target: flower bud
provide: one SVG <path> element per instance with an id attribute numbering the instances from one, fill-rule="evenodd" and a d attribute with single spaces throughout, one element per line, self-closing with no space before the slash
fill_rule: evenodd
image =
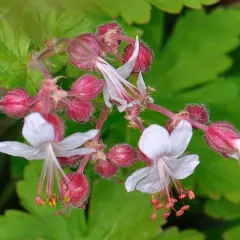
<path id="1" fill-rule="evenodd" d="M 79 174 L 75 172 L 74 172 L 67 175 L 67 179 L 64 179 L 61 184 L 61 197 L 63 201 L 64 202 L 78 208 L 85 208 L 85 205 L 89 195 L 90 187 L 87 179 L 84 174 Z"/>
<path id="2" fill-rule="evenodd" d="M 88 33 L 84 34 L 83 34 L 76 37 L 69 43 L 68 52 L 70 58 L 70 62 L 74 65 L 85 70 L 89 70 L 91 71 L 95 69 L 96 65 L 96 58 L 101 55 L 100 54 L 101 49 L 97 39 L 95 35 Z"/>
<path id="3" fill-rule="evenodd" d="M 59 162 L 62 167 L 74 167 L 79 164 L 80 158 L 83 156 L 75 155 L 77 156 L 65 157 L 58 157 Z"/>
<path id="4" fill-rule="evenodd" d="M 25 90 L 21 89 L 13 89 L 15 90 L 10 90 L 10 91 L 6 93 L 0 102 L 0 105 L 3 111 L 7 114 L 13 117 L 17 118 L 21 118 L 25 116 L 26 116 L 29 111 L 29 105 L 30 97 L 28 93 Z"/>
<path id="5" fill-rule="evenodd" d="M 84 122 L 88 121 L 88 119 L 92 116 L 94 109 L 94 108 L 91 102 L 87 101 L 72 100 L 70 104 L 67 105 L 67 114 L 69 118 L 80 123 L 84 123 Z"/>
<path id="6" fill-rule="evenodd" d="M 206 141 L 210 147 L 219 152 L 226 155 L 230 155 L 234 153 L 238 150 L 239 146 L 238 146 L 240 138 L 240 135 L 238 131 L 229 123 L 219 122 L 215 122 L 210 125 L 205 132 L 205 137 Z"/>
<path id="7" fill-rule="evenodd" d="M 112 22 L 113 23 L 109 23 L 99 26 L 97 30 L 97 34 L 99 37 L 99 41 L 104 52 L 106 53 L 111 52 L 116 53 L 121 42 L 120 40 L 117 40 L 118 35 L 123 35 L 123 32 L 120 26 L 116 23 Z"/>
<path id="8" fill-rule="evenodd" d="M 139 47 L 139 51 L 137 59 L 134 66 L 133 71 L 135 73 L 143 72 L 147 72 L 150 71 L 151 65 L 151 63 L 153 59 L 153 55 L 151 51 L 144 43 L 140 42 Z M 124 63 L 125 63 L 129 60 L 133 53 L 134 49 L 134 45 L 130 44 L 131 45 L 126 46 L 124 50 L 124 57 L 123 55 Z"/>
<path id="9" fill-rule="evenodd" d="M 117 173 L 118 169 L 117 167 L 110 162 L 106 160 L 101 160 L 97 162 L 95 166 L 95 172 L 101 176 L 101 177 L 106 178 L 110 178 L 112 177 Z"/>
<path id="10" fill-rule="evenodd" d="M 188 104 L 185 108 L 186 113 L 187 111 L 187 116 L 191 119 L 195 121 L 199 122 L 203 124 L 207 124 L 209 121 L 209 114 L 207 108 L 203 105 L 191 104 L 193 105 Z"/>
<path id="11" fill-rule="evenodd" d="M 91 100 L 95 98 L 99 94 L 103 91 L 103 88 L 105 84 L 104 81 L 102 81 L 98 79 L 94 76 L 90 75 L 86 75 L 78 79 L 73 83 L 72 87 L 72 91 L 79 99 L 86 100 Z"/>
<path id="12" fill-rule="evenodd" d="M 63 138 L 65 130 L 65 126 L 63 122 L 59 116 L 54 114 L 49 113 L 47 114 L 43 114 L 43 116 L 46 120 L 49 123 L 53 126 L 55 134 L 55 138 L 54 141 L 57 142 L 61 141 Z"/>
<path id="13" fill-rule="evenodd" d="M 108 157 L 111 162 L 115 165 L 119 167 L 127 167 L 133 164 L 137 159 L 137 153 L 135 149 L 129 145 L 125 144 L 120 144 L 113 147 L 109 150 Z"/>

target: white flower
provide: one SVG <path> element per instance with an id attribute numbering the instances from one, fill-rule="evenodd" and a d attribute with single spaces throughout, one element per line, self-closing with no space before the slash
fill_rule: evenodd
<path id="1" fill-rule="evenodd" d="M 135 189 L 145 193 L 155 194 L 155 193 L 166 194 L 167 200 L 165 207 L 172 207 L 176 199 L 174 199 L 170 190 L 170 183 L 174 184 L 181 199 L 188 195 L 190 199 L 194 198 L 194 195 L 192 191 L 186 191 L 178 180 L 183 179 L 191 175 L 196 167 L 199 163 L 199 159 L 198 155 L 186 155 L 182 156 L 192 136 L 192 129 L 191 124 L 186 121 L 181 121 L 170 135 L 169 134 L 166 129 L 158 125 L 152 125 L 144 130 L 139 142 L 139 148 L 148 158 L 152 159 L 152 165 L 136 171 L 126 180 L 125 185 L 128 192 L 135 190 Z"/>
<path id="2" fill-rule="evenodd" d="M 0 152 L 19 157 L 23 157 L 29 160 L 44 160 L 44 164 L 40 181 L 38 195 L 42 194 L 41 193 L 42 187 L 46 174 L 48 179 L 47 186 L 47 192 L 48 198 L 51 198 L 52 190 L 52 184 L 54 172 L 55 171 L 57 179 L 59 183 L 60 177 L 59 173 L 66 177 L 56 157 L 68 157 L 76 155 L 82 155 L 89 154 L 95 151 L 94 149 L 84 148 L 77 148 L 87 141 L 92 139 L 98 134 L 98 130 L 91 130 L 85 133 L 76 133 L 70 136 L 59 142 L 54 142 L 54 131 L 53 126 L 46 121 L 39 113 L 32 113 L 25 118 L 23 129 L 22 133 L 24 137 L 30 145 L 12 141 L 0 142 Z"/>
<path id="3" fill-rule="evenodd" d="M 130 75 L 133 69 L 136 60 L 138 56 L 139 48 L 139 44 L 138 37 L 136 37 L 135 45 L 133 53 L 129 60 L 122 66 L 120 68 L 116 69 L 106 62 L 106 61 L 99 57 L 97 59 L 96 66 L 103 75 L 106 82 L 106 86 L 103 91 L 105 104 L 109 107 L 113 107 L 110 101 L 115 101 L 118 105 L 118 110 L 121 112 L 125 110 L 129 105 L 129 102 L 131 107 L 131 101 L 135 98 L 139 98 L 140 94 L 137 88 L 132 84 L 126 80 Z M 131 94 L 130 96 L 129 91 Z"/>

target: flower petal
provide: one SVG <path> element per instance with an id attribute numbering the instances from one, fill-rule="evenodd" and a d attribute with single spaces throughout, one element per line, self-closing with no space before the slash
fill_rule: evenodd
<path id="1" fill-rule="evenodd" d="M 137 82 L 137 86 L 141 94 L 146 94 L 146 90 L 147 90 L 145 83 L 143 79 L 142 74 L 140 71 L 138 77 Z"/>
<path id="2" fill-rule="evenodd" d="M 103 93 L 104 101 L 107 107 L 111 108 L 112 106 L 112 105 L 110 101 L 110 96 L 107 86 L 105 86 L 103 90 Z"/>
<path id="3" fill-rule="evenodd" d="M 171 175 L 176 179 L 183 179 L 187 177 L 192 174 L 199 163 L 199 156 L 197 155 L 187 155 L 178 159 L 172 160 L 168 162 L 169 166 L 171 170 Z"/>
<path id="4" fill-rule="evenodd" d="M 42 143 L 53 142 L 54 140 L 54 130 L 53 126 L 46 121 L 42 116 L 41 114 L 37 113 L 32 113 L 26 117 L 25 118 L 22 133 L 25 139 L 33 146 L 38 146 L 42 144 Z"/>
<path id="5" fill-rule="evenodd" d="M 117 69 L 118 72 L 121 77 L 125 79 L 129 77 L 132 71 L 134 66 L 139 53 L 139 46 L 138 35 L 136 38 L 133 54 L 132 55 L 126 63 Z"/>
<path id="6" fill-rule="evenodd" d="M 186 149 L 191 139 L 193 133 L 192 132 L 192 127 L 190 123 L 184 120 L 182 121 L 181 121 L 173 131 L 170 136 L 171 150 L 171 155 L 177 157 L 182 155 Z"/>
<path id="7" fill-rule="evenodd" d="M 11 141 L 7 141 L 5 142 L 0 142 L 0 152 L 8 154 L 14 156 L 19 157 L 23 157 L 27 159 L 28 160 L 40 160 L 45 158 L 45 154 L 40 149 L 32 147 L 22 143 L 18 142 Z"/>
<path id="8" fill-rule="evenodd" d="M 125 182 L 125 186 L 127 191 L 130 192 L 135 190 L 136 186 L 140 180 L 141 180 L 147 176 L 149 175 L 152 170 L 152 168 L 150 167 L 145 167 L 147 168 L 143 168 L 136 171 L 131 175 L 129 176 Z"/>
<path id="9" fill-rule="evenodd" d="M 95 129 L 93 129 L 83 133 L 76 133 L 71 135 L 58 143 L 57 144 L 59 147 L 64 149 L 65 150 L 71 150 L 76 148 L 80 146 L 86 142 L 87 141 L 91 140 L 95 137 L 96 137 L 99 131 Z"/>
<path id="10" fill-rule="evenodd" d="M 58 145 L 53 145 L 53 148 L 56 156 L 59 157 L 69 157 L 77 155 L 85 155 L 90 154 L 96 151 L 95 149 L 91 148 L 79 148 L 71 150 L 66 150 L 57 146 Z"/>
<path id="11" fill-rule="evenodd" d="M 148 157 L 154 161 L 160 155 L 164 153 L 169 151 L 170 142 L 169 139 L 169 135 L 166 129 L 158 125 L 151 125 L 143 131 L 143 133 L 139 141 L 139 147 L 142 152 Z"/>

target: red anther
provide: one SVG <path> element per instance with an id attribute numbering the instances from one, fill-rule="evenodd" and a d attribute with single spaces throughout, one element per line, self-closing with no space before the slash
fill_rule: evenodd
<path id="1" fill-rule="evenodd" d="M 168 212 L 166 212 L 163 214 L 163 218 L 166 219 L 172 214 Z"/>
<path id="2" fill-rule="evenodd" d="M 91 102 L 87 101 L 72 100 L 68 105 L 67 103 L 67 114 L 70 119 L 76 121 L 80 123 L 83 123 L 89 120 L 89 119 L 92 115 L 94 111 L 94 108 Z"/>
<path id="3" fill-rule="evenodd" d="M 161 210 L 159 209 L 163 208 L 163 204 L 160 203 L 156 205 L 156 210 Z"/>
<path id="4" fill-rule="evenodd" d="M 91 70 L 89 71 L 95 70 L 97 57 L 101 55 L 101 49 L 98 41 L 95 35 L 88 33 L 84 34 L 83 34 L 76 37 L 71 41 L 69 45 L 68 52 L 70 58 L 70 62 L 74 65 L 85 70 Z"/>
<path id="5" fill-rule="evenodd" d="M 133 69 L 133 72 L 136 73 L 142 72 L 146 72 L 150 71 L 151 65 L 151 63 L 153 59 L 153 55 L 150 49 L 142 42 L 140 42 L 139 45 L 139 53 Z M 134 45 L 130 44 L 124 49 L 124 63 L 125 63 L 129 60 L 133 53 L 134 49 Z"/>
<path id="6" fill-rule="evenodd" d="M 181 209 L 182 210 L 186 211 L 190 209 L 190 206 L 188 205 L 184 205 L 186 206 L 182 206 Z"/>
<path id="7" fill-rule="evenodd" d="M 35 199 L 36 203 L 41 206 L 43 206 L 45 204 L 45 200 L 44 202 L 38 195 Z"/>
<path id="8" fill-rule="evenodd" d="M 156 199 L 152 199 L 151 202 L 153 205 L 157 205 L 159 201 Z"/>
<path id="9" fill-rule="evenodd" d="M 134 163 L 137 159 L 137 155 L 138 157 L 136 150 L 131 146 L 127 144 L 118 144 L 110 149 L 108 155 L 109 160 L 115 165 L 119 167 L 128 167 Z"/>
<path id="10" fill-rule="evenodd" d="M 101 177 L 106 178 L 110 178 L 117 174 L 118 168 L 110 162 L 106 160 L 101 160 L 99 161 L 98 162 L 95 167 L 95 172 L 99 174 Z"/>
<path id="11" fill-rule="evenodd" d="M 194 192 L 190 190 L 189 192 L 188 190 L 188 198 L 191 200 L 195 198 L 195 196 Z"/>
<path id="12" fill-rule="evenodd" d="M 176 216 L 178 216 L 178 217 L 183 215 L 184 214 L 184 210 L 180 210 L 176 212 Z"/>
<path id="13" fill-rule="evenodd" d="M 165 205 L 166 209 L 167 207 L 168 209 L 173 207 L 174 205 L 174 203 L 173 202 L 169 202 Z"/>
<path id="14" fill-rule="evenodd" d="M 169 198 L 169 202 L 176 203 L 177 201 L 177 199 L 173 198 Z"/>
<path id="15" fill-rule="evenodd" d="M 103 88 L 105 84 L 105 82 L 96 78 L 95 76 L 90 75 L 86 75 L 78 79 L 73 83 L 72 87 L 72 91 L 76 96 L 78 98 L 82 100 L 91 100 L 95 98 L 99 94 L 103 91 Z"/>
<path id="16" fill-rule="evenodd" d="M 181 193 L 178 197 L 179 199 L 183 199 L 187 197 L 187 195 L 183 193 Z"/>
<path id="17" fill-rule="evenodd" d="M 155 210 L 151 216 L 151 220 L 155 220 L 157 216 L 157 214 Z"/>

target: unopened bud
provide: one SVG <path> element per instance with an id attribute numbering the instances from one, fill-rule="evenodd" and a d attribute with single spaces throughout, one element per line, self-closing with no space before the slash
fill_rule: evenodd
<path id="1" fill-rule="evenodd" d="M 101 49 L 97 39 L 95 35 L 88 33 L 77 36 L 69 43 L 68 53 L 70 58 L 70 62 L 74 65 L 82 69 L 91 71 L 95 69 L 96 65 L 96 60 L 99 55 L 100 57 L 100 53 Z"/>
<path id="2" fill-rule="evenodd" d="M 133 71 L 135 73 L 144 72 L 142 73 L 150 71 L 151 65 L 152 59 L 153 61 L 153 56 L 152 52 L 144 43 L 140 42 L 139 47 L 139 51 L 137 59 L 134 66 Z M 129 60 L 133 53 L 134 49 L 134 45 L 130 44 L 131 45 L 126 46 L 124 50 L 124 63 L 125 63 Z"/>
<path id="3" fill-rule="evenodd" d="M 180 210 L 176 212 L 176 216 L 178 216 L 178 217 L 183 215 L 184 214 L 184 210 Z"/>
<path id="4" fill-rule="evenodd" d="M 111 52 L 116 53 L 121 42 L 121 41 L 117 39 L 118 35 L 123 35 L 123 32 L 120 26 L 116 23 L 112 22 L 113 23 L 109 23 L 99 26 L 97 30 L 97 34 L 99 37 L 99 41 L 104 52 L 106 53 Z"/>
<path id="5" fill-rule="evenodd" d="M 105 84 L 104 81 L 102 81 L 98 79 L 94 76 L 90 75 L 86 75 L 78 79 L 73 83 L 72 87 L 72 91 L 74 95 L 76 95 L 77 98 L 84 100 L 91 100 L 95 98 L 99 94 L 103 91 L 103 88 Z"/>
<path id="6" fill-rule="evenodd" d="M 47 122 L 51 124 L 52 125 L 54 129 L 55 137 L 54 141 L 57 142 L 61 141 L 63 138 L 65 130 L 65 126 L 63 122 L 59 116 L 54 114 L 49 113 L 47 114 L 43 114 L 43 116 Z"/>
<path id="7" fill-rule="evenodd" d="M 7 114 L 13 117 L 17 118 L 21 118 L 25 116 L 26 116 L 29 111 L 29 103 L 30 97 L 28 93 L 25 90 L 21 89 L 13 89 L 6 93 L 0 102 L 0 106 L 3 111 Z"/>
<path id="8" fill-rule="evenodd" d="M 194 192 L 190 190 L 189 192 L 188 190 L 188 198 L 191 200 L 195 199 L 195 193 Z"/>
<path id="9" fill-rule="evenodd" d="M 190 209 L 190 206 L 188 205 L 184 205 L 186 206 L 181 207 L 181 211 L 182 210 L 186 211 Z"/>
<path id="10" fill-rule="evenodd" d="M 209 146 L 218 152 L 228 155 L 228 154 L 232 154 L 236 151 L 238 150 L 239 146 L 240 135 L 238 131 L 229 123 L 219 122 L 215 122 L 210 125 L 205 132 L 205 139 Z"/>
<path id="11" fill-rule="evenodd" d="M 94 110 L 94 108 L 91 102 L 87 101 L 72 100 L 70 104 L 67 105 L 67 116 L 72 120 L 76 121 L 80 123 L 83 123 L 89 120 L 89 119 L 92 115 Z"/>
<path id="12" fill-rule="evenodd" d="M 120 144 L 113 147 L 109 150 L 108 157 L 111 162 L 115 165 L 119 167 L 127 167 L 133 164 L 137 159 L 137 153 L 135 149 L 129 145 L 125 144 Z"/>
<path id="13" fill-rule="evenodd" d="M 163 218 L 166 219 L 172 214 L 168 212 L 166 212 L 163 214 Z"/>
<path id="14" fill-rule="evenodd" d="M 62 167 L 76 167 L 74 166 L 78 165 L 79 162 L 82 156 L 76 155 L 77 156 L 65 157 L 58 157 L 59 162 Z"/>
<path id="15" fill-rule="evenodd" d="M 209 113 L 205 105 L 189 104 L 185 107 L 185 111 L 186 111 L 189 118 L 195 121 L 199 122 L 203 124 L 207 124 L 209 121 Z"/>
<path id="16" fill-rule="evenodd" d="M 61 184 L 61 195 L 62 201 L 71 205 L 78 208 L 84 208 L 89 195 L 90 187 L 87 179 L 84 174 L 79 174 L 75 172 L 74 172 L 67 175 L 67 179 L 64 179 Z"/>
<path id="17" fill-rule="evenodd" d="M 99 174 L 101 177 L 106 178 L 110 178 L 116 175 L 116 174 L 118 170 L 118 168 L 110 162 L 108 161 L 101 160 L 96 164 L 95 168 L 95 172 Z"/>

